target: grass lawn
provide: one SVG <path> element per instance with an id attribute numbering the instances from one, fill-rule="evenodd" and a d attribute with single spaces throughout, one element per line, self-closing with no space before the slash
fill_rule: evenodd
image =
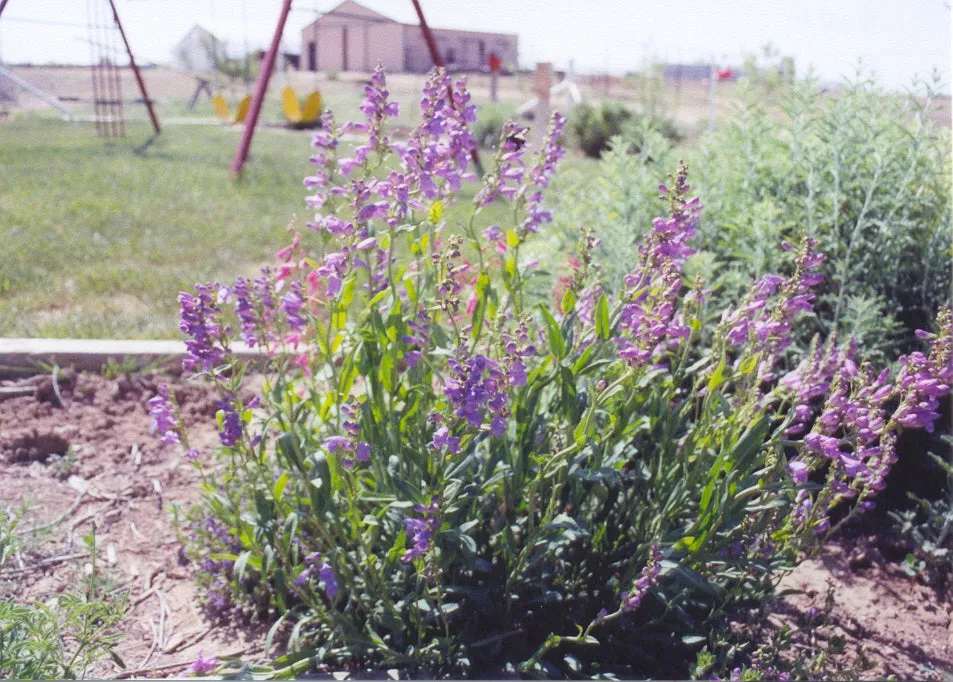
<path id="1" fill-rule="evenodd" d="M 106 141 L 94 137 L 91 124 L 73 124 L 28 117 L 0 123 L 0 336 L 107 338 L 179 338 L 176 295 L 199 281 L 231 282 L 237 274 L 255 274 L 288 239 L 285 231 L 289 224 L 302 227 L 308 216 L 301 179 L 310 172 L 309 134 L 262 127 L 256 133 L 245 177 L 239 182 L 230 181 L 227 171 L 238 141 L 238 130 L 212 126 L 169 126 L 149 147 L 141 148 L 152 132 L 144 125 L 131 125 L 126 140 Z M 461 193 L 458 211 L 468 210 L 474 186 Z"/>

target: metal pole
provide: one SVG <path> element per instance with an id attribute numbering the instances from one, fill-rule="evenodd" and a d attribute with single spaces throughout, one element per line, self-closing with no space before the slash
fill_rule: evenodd
<path id="1" fill-rule="evenodd" d="M 243 133 L 237 150 L 231 166 L 231 173 L 236 176 L 240 174 L 247 157 L 251 142 L 275 62 L 285 24 L 291 8 L 291 0 L 284 0 L 281 12 L 271 45 L 265 56 L 258 79 Z"/>
<path id="2" fill-rule="evenodd" d="M 145 84 L 135 60 L 121 23 L 113 0 L 108 0 L 112 11 L 114 20 L 118 28 L 130 60 L 130 65 L 133 71 L 144 100 L 153 126 L 156 134 L 161 133 L 160 126 L 152 105 L 152 102 L 147 92 Z"/>
<path id="3" fill-rule="evenodd" d="M 414 6 L 419 19 L 420 25 L 432 59 L 434 67 L 441 67 L 444 65 L 432 33 L 424 17 L 421 6 L 417 0 L 411 0 Z"/>
<path id="4" fill-rule="evenodd" d="M 7 4 L 9 0 L 0 0 L 0 15 L 2 15 L 3 11 Z"/>

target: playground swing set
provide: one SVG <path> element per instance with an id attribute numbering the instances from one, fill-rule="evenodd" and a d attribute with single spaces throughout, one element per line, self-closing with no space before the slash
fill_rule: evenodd
<path id="1" fill-rule="evenodd" d="M 93 104 L 97 137 L 125 137 L 124 104 L 145 104 L 156 135 L 160 133 L 161 129 L 143 79 L 132 52 L 113 0 L 87 0 L 87 26 L 88 36 L 85 42 L 89 43 L 91 51 L 92 99 L 87 101 L 80 98 L 55 98 L 0 66 L 0 74 L 37 96 L 62 112 L 70 120 L 75 119 L 74 113 L 62 105 L 61 101 L 85 102 Z M 124 100 L 122 96 L 121 76 L 117 62 L 122 50 L 127 56 L 142 98 L 134 100 Z M 8 4 L 10 0 L 0 0 L 0 17 Z M 121 40 L 122 49 L 118 46 Z"/>
<path id="2" fill-rule="evenodd" d="M 119 69 L 116 63 L 117 50 L 112 32 L 118 33 L 142 97 L 129 103 L 144 103 L 156 135 L 161 132 L 159 122 L 120 20 L 113 0 L 87 0 L 89 39 L 93 52 L 91 65 L 97 134 L 106 137 L 125 137 Z M 269 49 L 265 52 L 253 94 L 243 96 L 233 116 L 224 94 L 212 95 L 213 106 L 218 117 L 226 123 L 243 123 L 244 129 L 230 169 L 233 176 L 239 176 L 247 158 L 275 64 L 286 22 L 292 6 L 292 0 L 281 0 L 281 10 Z M 319 124 L 322 101 L 321 93 L 316 89 L 302 99 L 289 83 L 281 92 L 282 109 L 288 124 L 294 127 L 309 127 Z M 441 67 L 443 62 L 418 0 L 411 0 L 417 14 L 434 66 Z M 36 94 L 71 118 L 76 118 L 53 97 L 0 66 L 0 74 Z M 199 83 L 192 100 L 192 105 L 202 91 L 212 94 L 208 80 L 198 79 Z M 478 170 L 482 174 L 478 152 L 474 146 L 471 156 Z M 0 0 L 0 17 L 10 1 Z"/>

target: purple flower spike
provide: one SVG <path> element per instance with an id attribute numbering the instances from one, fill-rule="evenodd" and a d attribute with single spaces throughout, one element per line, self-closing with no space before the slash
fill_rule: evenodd
<path id="1" fill-rule="evenodd" d="M 424 555 L 430 549 L 432 539 L 440 525 L 438 499 L 435 495 L 431 500 L 431 504 L 427 506 L 415 505 L 414 510 L 421 514 L 421 518 L 415 518 L 405 517 L 404 522 L 411 548 L 405 551 L 401 558 L 403 562 L 407 563 Z"/>
<path id="2" fill-rule="evenodd" d="M 174 408 L 167 387 L 163 385 L 158 387 L 156 395 L 148 401 L 149 411 L 163 444 L 168 445 L 174 445 L 180 443 L 180 438 L 178 430 L 178 423 L 174 415 Z"/>
<path id="3" fill-rule="evenodd" d="M 219 345 L 222 333 L 221 318 L 221 311 L 212 292 L 220 289 L 219 284 L 198 284 L 196 288 L 197 297 L 185 292 L 179 294 L 178 299 L 180 306 L 180 330 L 190 338 L 185 342 L 187 354 L 183 361 L 183 370 L 192 371 L 199 368 L 203 371 L 210 371 L 224 360 L 225 350 Z"/>

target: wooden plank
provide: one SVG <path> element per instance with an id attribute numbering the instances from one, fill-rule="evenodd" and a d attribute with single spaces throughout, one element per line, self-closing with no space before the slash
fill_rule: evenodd
<path id="1" fill-rule="evenodd" d="M 0 375 L 23 374 L 24 370 L 37 369 L 44 363 L 50 364 L 55 363 L 61 367 L 71 367 L 83 371 L 99 371 L 110 360 L 118 362 L 134 358 L 139 366 L 158 364 L 170 368 L 181 367 L 181 361 L 186 353 L 184 341 L 141 340 L 67 339 L 17 338 L 0 338 Z M 238 343 L 232 345 L 233 353 L 241 359 L 263 362 L 267 357 L 264 351 Z"/>

